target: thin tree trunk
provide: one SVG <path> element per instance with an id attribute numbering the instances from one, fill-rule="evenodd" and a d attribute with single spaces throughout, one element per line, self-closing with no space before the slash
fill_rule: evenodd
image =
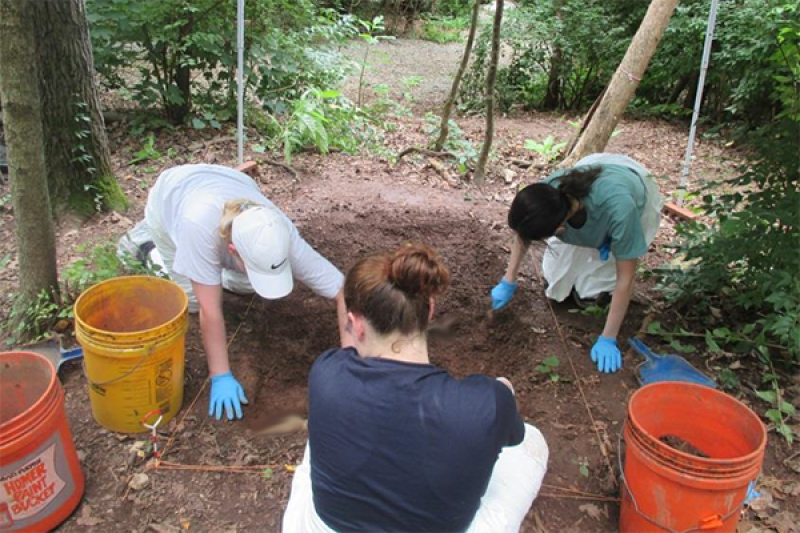
<path id="1" fill-rule="evenodd" d="M 682 93 L 686 88 L 692 78 L 692 74 L 687 74 L 680 78 L 673 89 L 666 103 L 669 104 L 675 104 Z"/>
<path id="2" fill-rule="evenodd" d="M 127 205 L 127 201 L 113 175 L 107 136 L 98 96 L 84 0 L 30 1 L 36 22 L 35 32 L 38 43 L 36 59 L 39 65 L 39 88 L 42 98 L 43 129 L 46 133 L 45 142 L 45 159 L 48 166 L 48 178 L 51 197 L 54 207 L 65 206 L 87 215 L 98 209 L 124 209 Z"/>
<path id="3" fill-rule="evenodd" d="M 561 103 L 561 64 L 563 56 L 563 52 L 560 46 L 555 45 L 550 58 L 550 67 L 546 94 L 542 105 L 544 109 L 552 110 L 557 109 Z M 556 20 L 560 21 L 562 17 L 561 7 L 564 0 L 556 0 L 554 4 Z"/>
<path id="4" fill-rule="evenodd" d="M 15 304 L 16 309 L 27 309 L 43 291 L 57 291 L 57 278 L 55 240 L 48 192 L 47 175 L 45 163 L 41 97 L 36 81 L 38 64 L 36 60 L 37 46 L 34 28 L 36 22 L 30 0 L 0 0 L 0 98 L 5 136 L 7 146 L 12 198 L 16 228 L 16 238 L 20 278 L 18 295 Z"/>
<path id="5" fill-rule="evenodd" d="M 444 105 L 442 113 L 439 136 L 434 145 L 434 151 L 442 151 L 445 142 L 449 134 L 449 122 L 453 107 L 458 94 L 459 86 L 468 65 L 475 38 L 479 18 L 480 4 L 480 0 L 474 0 L 472 10 L 472 14 L 469 32 L 463 55 L 457 72 L 454 78 L 450 93 Z"/>
<path id="6" fill-rule="evenodd" d="M 586 155 L 603 151 L 613 131 L 633 96 L 655 50 L 679 1 L 680 0 L 652 0 L 647 12 L 622 61 L 612 78 L 604 97 L 572 150 L 562 163 L 562 166 L 571 166 Z"/>
<path id="7" fill-rule="evenodd" d="M 481 185 L 484 181 L 487 161 L 492 146 L 494 130 L 494 111 L 495 83 L 498 63 L 499 59 L 500 39 L 500 35 L 504 5 L 504 0 L 496 0 L 496 6 L 493 24 L 492 39 L 492 46 L 489 66 L 487 74 L 485 103 L 486 101 L 486 128 L 484 141 L 476 166 L 474 177 L 474 181 L 477 185 Z"/>

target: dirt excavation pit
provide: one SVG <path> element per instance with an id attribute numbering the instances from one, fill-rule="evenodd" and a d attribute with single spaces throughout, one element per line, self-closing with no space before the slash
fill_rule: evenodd
<path id="1" fill-rule="evenodd" d="M 532 328 L 533 323 L 548 318 L 511 310 L 489 316 L 489 290 L 504 272 L 506 255 L 501 246 L 509 239 L 505 232 L 467 216 L 457 217 L 450 213 L 413 210 L 394 212 L 371 210 L 363 214 L 341 216 L 336 212 L 325 225 L 300 228 L 304 237 L 335 264 L 346 270 L 360 258 L 377 251 L 390 250 L 405 242 L 420 242 L 435 248 L 451 271 L 452 283 L 446 294 L 438 302 L 430 342 L 431 361 L 458 377 L 476 373 L 513 378 L 530 372 L 537 359 L 537 340 Z M 247 409 L 245 429 L 260 435 L 269 434 L 271 429 L 285 424 L 296 415 L 306 416 L 306 380 L 312 363 L 322 352 L 338 343 L 335 309 L 331 303 L 298 286 L 290 297 L 276 302 L 256 302 L 247 323 L 253 332 L 232 348 L 232 358 L 254 367 L 261 377 L 254 400 Z M 531 306 L 530 300 L 538 295 L 528 290 L 519 292 L 513 303 L 517 311 Z"/>

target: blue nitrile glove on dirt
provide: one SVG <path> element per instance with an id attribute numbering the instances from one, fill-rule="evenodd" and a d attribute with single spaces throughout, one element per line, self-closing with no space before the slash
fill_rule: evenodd
<path id="1" fill-rule="evenodd" d="M 516 283 L 510 283 L 503 279 L 491 290 L 492 306 L 492 310 L 498 310 L 506 306 L 512 298 L 515 292 L 517 285 Z"/>
<path id="2" fill-rule="evenodd" d="M 610 236 L 607 236 L 601 245 L 598 249 L 600 256 L 601 261 L 608 261 L 610 252 L 610 247 L 612 240 Z"/>
<path id="3" fill-rule="evenodd" d="M 614 338 L 599 336 L 591 351 L 591 360 L 596 363 L 599 371 L 607 373 L 613 373 L 622 367 L 622 360 L 621 353 Z"/>
<path id="4" fill-rule="evenodd" d="M 231 372 L 217 375 L 211 378 L 211 389 L 209 411 L 209 416 L 215 416 L 218 421 L 222 416 L 223 407 L 229 420 L 236 418 L 241 419 L 243 415 L 241 407 L 241 403 L 248 403 L 242 387 L 239 383 L 233 376 Z"/>

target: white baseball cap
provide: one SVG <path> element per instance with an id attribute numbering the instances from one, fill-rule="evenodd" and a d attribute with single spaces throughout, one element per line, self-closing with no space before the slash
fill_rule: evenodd
<path id="1" fill-rule="evenodd" d="M 293 287 L 293 278 L 289 259 L 290 241 L 290 232 L 286 221 L 277 210 L 264 206 L 250 207 L 235 218 L 232 225 L 232 241 L 246 267 L 248 278 L 256 292 L 264 298 L 273 299 L 281 298 L 289 294 Z"/>

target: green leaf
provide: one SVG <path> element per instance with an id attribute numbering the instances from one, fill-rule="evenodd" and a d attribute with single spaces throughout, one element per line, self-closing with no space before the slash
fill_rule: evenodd
<path id="1" fill-rule="evenodd" d="M 755 391 L 755 393 L 758 397 L 767 402 L 773 404 L 777 401 L 777 396 L 775 391 L 765 390 L 767 391 Z"/>
<path id="2" fill-rule="evenodd" d="M 714 353 L 718 353 L 722 351 L 721 350 L 710 331 L 706 331 L 705 338 L 706 343 L 710 351 Z"/>
<path id="3" fill-rule="evenodd" d="M 548 367 L 554 368 L 559 366 L 560 364 L 559 358 L 555 356 L 551 356 L 544 359 L 542 363 Z"/>
<path id="4" fill-rule="evenodd" d="M 587 465 L 585 464 L 580 464 L 579 467 L 579 471 L 581 475 L 588 478 L 589 476 L 589 470 Z"/>
<path id="5" fill-rule="evenodd" d="M 267 479 L 271 479 L 273 475 L 273 469 L 271 468 L 265 468 L 262 472 L 262 478 Z"/>
<path id="6" fill-rule="evenodd" d="M 534 370 L 539 373 L 547 373 L 551 370 L 547 366 L 543 364 L 538 364 L 540 365 L 535 366 Z"/>
<path id="7" fill-rule="evenodd" d="M 783 436 L 789 445 L 793 445 L 794 435 L 791 427 L 785 424 L 780 424 L 776 427 L 776 431 Z"/>
<path id="8" fill-rule="evenodd" d="M 653 321 L 648 325 L 647 329 L 647 333 L 651 335 L 657 335 L 662 332 L 661 327 L 661 323 L 658 321 Z"/>
<path id="9" fill-rule="evenodd" d="M 780 404 L 780 411 L 790 416 L 794 415 L 796 411 L 794 405 L 784 400 L 782 400 Z"/>
<path id="10" fill-rule="evenodd" d="M 776 409 L 770 409 L 766 411 L 765 416 L 773 422 L 777 424 L 780 424 L 782 420 L 782 416 L 780 412 Z"/>
<path id="11" fill-rule="evenodd" d="M 191 122 L 193 128 L 198 130 L 205 129 L 206 127 L 206 123 L 202 120 L 200 118 L 194 117 Z"/>
<path id="12" fill-rule="evenodd" d="M 3 271 L 10 262 L 12 257 L 12 253 L 6 253 L 0 260 L 0 271 Z"/>
<path id="13" fill-rule="evenodd" d="M 696 347 L 692 345 L 685 345 L 681 343 L 676 339 L 673 339 L 669 345 L 674 349 L 680 353 L 685 354 L 693 353 L 696 351 Z"/>

